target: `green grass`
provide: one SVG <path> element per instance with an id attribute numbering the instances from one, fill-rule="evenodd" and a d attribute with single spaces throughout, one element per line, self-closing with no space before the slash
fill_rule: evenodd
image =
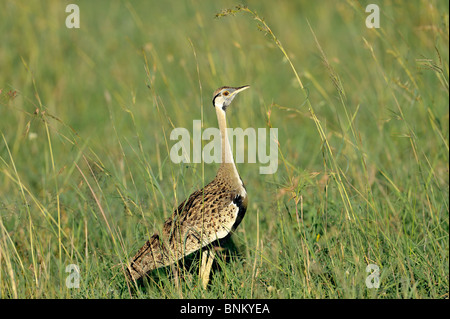
<path id="1" fill-rule="evenodd" d="M 381 29 L 368 29 L 365 25 L 367 2 L 341 1 L 332 6 L 327 2 L 257 2 L 238 8 L 234 2 L 173 1 L 169 2 L 79 1 L 81 29 L 66 29 L 65 1 L 5 1 L 0 14 L 0 246 L 0 298 L 449 298 L 449 6 L 445 1 L 380 2 Z M 246 216 L 234 236 L 236 254 L 219 259 L 206 292 L 199 285 L 197 259 L 179 270 L 177 279 L 170 268 L 154 271 L 150 280 L 136 288 L 127 286 L 122 270 L 125 264 L 154 232 L 161 230 L 162 224 L 181 200 L 216 176 L 217 164 L 173 164 L 168 155 L 175 142 L 168 138 L 173 127 L 184 127 L 192 132 L 192 120 L 202 119 L 204 128 L 218 126 L 211 100 L 212 92 L 221 85 L 252 85 L 228 110 L 228 124 L 233 127 L 279 128 L 279 165 L 276 175 L 259 175 L 259 164 L 237 164 L 250 198 Z M 366 288 L 367 264 L 378 264 L 381 273 L 379 289 Z M 72 263 L 80 268 L 80 288 L 67 288 L 65 268 Z"/>

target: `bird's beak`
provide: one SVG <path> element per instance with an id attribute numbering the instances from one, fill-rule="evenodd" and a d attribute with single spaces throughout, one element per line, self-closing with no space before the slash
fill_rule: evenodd
<path id="1" fill-rule="evenodd" d="M 235 89 L 236 90 L 232 92 L 232 95 L 236 95 L 241 92 L 249 88 L 250 86 L 248 85 L 244 85 L 246 86 L 239 87 Z"/>

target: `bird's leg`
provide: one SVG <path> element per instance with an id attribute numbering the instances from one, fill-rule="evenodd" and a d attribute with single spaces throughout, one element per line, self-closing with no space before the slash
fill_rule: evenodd
<path id="1" fill-rule="evenodd" d="M 173 276 L 174 274 L 174 280 L 176 289 L 179 290 L 179 277 L 178 266 L 176 263 L 171 265 Z"/>
<path id="2" fill-rule="evenodd" d="M 202 262 L 200 272 L 200 277 L 202 281 L 202 285 L 203 289 L 206 289 L 209 281 L 209 277 L 213 261 L 214 261 L 215 253 L 213 249 L 214 248 L 211 248 L 203 250 L 202 255 Z"/>

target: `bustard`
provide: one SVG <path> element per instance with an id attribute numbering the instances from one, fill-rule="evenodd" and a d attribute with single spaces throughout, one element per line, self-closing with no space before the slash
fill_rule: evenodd
<path id="1" fill-rule="evenodd" d="M 240 223 L 246 211 L 248 200 L 246 190 L 236 168 L 227 134 L 226 119 L 226 110 L 236 95 L 250 86 L 240 87 L 222 87 L 216 90 L 213 95 L 213 104 L 216 111 L 221 137 L 221 164 L 216 176 L 213 180 L 202 189 L 195 192 L 179 205 L 173 213 L 172 217 L 166 220 L 163 227 L 162 235 L 154 234 L 136 254 L 127 269 L 127 275 L 130 280 L 138 280 L 151 270 L 169 265 L 198 250 L 203 249 L 200 270 L 200 277 L 202 281 L 202 285 L 206 290 L 215 253 L 211 244 L 229 235 Z"/>

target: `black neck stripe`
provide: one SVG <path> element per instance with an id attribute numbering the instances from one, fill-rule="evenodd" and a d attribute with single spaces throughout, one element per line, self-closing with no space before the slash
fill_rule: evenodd
<path id="1" fill-rule="evenodd" d="M 220 92 L 214 96 L 212 101 L 214 108 L 215 106 L 215 100 L 218 95 L 220 95 Z"/>

